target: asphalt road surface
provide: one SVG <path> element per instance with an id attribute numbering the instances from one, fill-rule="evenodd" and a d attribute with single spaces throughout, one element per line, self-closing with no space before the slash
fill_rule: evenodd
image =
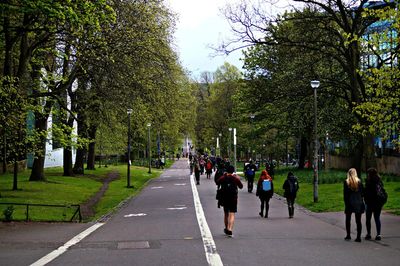
<path id="1" fill-rule="evenodd" d="M 382 241 L 363 241 L 359 243 L 352 241 L 344 241 L 344 213 L 315 214 L 296 208 L 294 219 L 289 219 L 285 201 L 276 195 L 271 201 L 268 219 L 259 217 L 259 200 L 255 195 L 247 192 L 246 185 L 239 193 L 239 204 L 232 238 L 224 236 L 223 211 L 217 208 L 215 197 L 216 188 L 213 179 L 208 180 L 202 174 L 200 185 L 196 186 L 191 179 L 186 159 L 181 159 L 163 173 L 160 177 L 149 182 L 139 195 L 131 200 L 108 220 L 102 223 L 76 224 L 26 224 L 22 223 L 0 224 L 0 265 L 184 265 L 342 265 L 400 265 L 400 217 L 385 214 L 382 218 Z M 355 225 L 353 220 L 352 228 L 354 240 Z"/>

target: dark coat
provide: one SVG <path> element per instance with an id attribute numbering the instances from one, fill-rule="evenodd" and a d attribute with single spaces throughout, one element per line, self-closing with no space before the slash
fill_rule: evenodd
<path id="1" fill-rule="evenodd" d="M 383 188 L 383 182 L 379 180 L 380 181 L 371 180 L 369 181 L 367 180 L 365 187 L 364 197 L 365 203 L 368 209 L 369 210 L 374 211 L 382 209 L 383 205 L 378 199 L 377 192 L 377 188 L 378 184 L 382 186 Z"/>
<path id="2" fill-rule="evenodd" d="M 360 181 L 359 183 L 357 191 L 354 191 L 350 189 L 345 180 L 344 182 L 343 191 L 344 195 L 345 211 L 345 213 L 364 213 L 365 209 L 365 207 L 363 199 L 364 191 L 362 183 Z"/>
<path id="3" fill-rule="evenodd" d="M 284 197 L 289 198 L 296 198 L 299 187 L 297 178 L 293 175 L 289 176 L 288 177 L 285 181 L 282 188 L 284 189 Z M 297 185 L 295 185 L 295 189 L 292 193 L 290 190 L 290 183 L 288 182 L 293 182 Z"/>
<path id="4" fill-rule="evenodd" d="M 274 188 L 272 179 L 269 178 L 265 176 L 260 176 L 260 177 L 257 184 L 256 196 L 258 196 L 261 200 L 270 198 L 273 196 L 274 192 Z M 271 190 L 267 191 L 263 191 L 262 186 L 263 186 L 262 183 L 265 180 L 270 180 L 271 184 Z"/>

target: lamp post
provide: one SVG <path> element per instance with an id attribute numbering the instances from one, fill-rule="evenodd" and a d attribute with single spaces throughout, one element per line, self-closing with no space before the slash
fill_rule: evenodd
<path id="1" fill-rule="evenodd" d="M 132 109 L 128 108 L 130 109 L 127 109 L 128 119 L 128 140 L 127 157 L 127 188 L 128 188 L 132 187 L 130 183 L 130 169 L 131 161 L 130 157 L 131 149 L 131 131 L 130 118 L 132 113 Z"/>
<path id="2" fill-rule="evenodd" d="M 255 114 L 250 114 L 250 116 L 249 116 L 251 120 L 251 139 L 254 140 L 254 128 L 253 123 L 255 116 Z M 252 157 L 253 153 L 252 147 L 250 147 L 250 157 Z"/>
<path id="3" fill-rule="evenodd" d="M 230 161 L 231 159 L 231 144 L 232 140 L 231 142 L 232 134 L 232 128 L 229 128 L 229 143 L 228 156 Z"/>
<path id="4" fill-rule="evenodd" d="M 310 84 L 311 84 L 311 86 L 314 90 L 314 132 L 315 136 L 314 151 L 314 178 L 313 183 L 314 181 L 313 192 L 314 203 L 318 202 L 318 144 L 317 123 L 317 89 L 320 85 L 320 82 L 317 80 L 312 80 Z"/>
<path id="5" fill-rule="evenodd" d="M 221 145 L 219 145 L 219 147 L 218 152 L 220 158 L 221 156 Z M 222 140 L 222 134 L 221 133 L 217 134 L 219 135 L 219 140 Z"/>
<path id="6" fill-rule="evenodd" d="M 236 133 L 236 128 L 233 128 L 233 137 L 234 153 L 234 164 L 235 172 L 237 171 L 236 168 L 236 164 L 237 160 L 236 155 L 236 148 L 237 144 Z"/>
<path id="7" fill-rule="evenodd" d="M 151 174 L 151 150 L 150 143 L 151 145 L 150 138 L 150 133 L 151 123 L 149 123 L 147 124 L 148 130 L 148 155 L 149 159 L 148 157 L 149 168 L 148 173 Z"/>

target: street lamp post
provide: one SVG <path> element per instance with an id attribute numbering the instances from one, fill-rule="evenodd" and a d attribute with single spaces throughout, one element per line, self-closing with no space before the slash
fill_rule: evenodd
<path id="1" fill-rule="evenodd" d="M 236 167 L 237 158 L 236 157 L 236 148 L 237 144 L 236 133 L 236 128 L 233 128 L 233 137 L 234 153 L 234 164 L 235 172 L 237 172 Z"/>
<path id="2" fill-rule="evenodd" d="M 232 140 L 231 142 L 232 134 L 232 128 L 229 128 L 229 143 L 228 156 L 229 160 L 233 159 L 231 157 L 231 144 Z"/>
<path id="3" fill-rule="evenodd" d="M 132 109 L 128 108 L 130 109 L 127 109 L 128 119 L 128 141 L 127 158 L 127 186 L 128 188 L 132 187 L 130 183 L 130 169 L 131 161 L 130 157 L 131 149 L 131 131 L 130 118 L 132 113 Z"/>
<path id="4" fill-rule="evenodd" d="M 219 147 L 218 152 L 220 158 L 221 156 L 221 146 L 219 143 Z M 222 141 L 222 134 L 221 133 L 217 134 L 219 135 L 219 140 Z"/>
<path id="5" fill-rule="evenodd" d="M 317 201 L 318 203 L 318 145 L 317 123 L 317 89 L 320 85 L 320 83 L 318 80 L 315 80 L 311 81 L 311 86 L 314 90 L 314 132 L 315 136 L 314 151 L 314 181 L 313 179 L 314 185 L 313 190 L 314 194 L 313 195 L 315 204 Z"/>
<path id="6" fill-rule="evenodd" d="M 149 168 L 148 173 L 151 174 L 151 149 L 150 144 L 151 146 L 150 133 L 151 123 L 149 123 L 147 124 L 148 130 L 148 155 L 149 159 L 148 157 Z"/>
<path id="7" fill-rule="evenodd" d="M 255 116 L 255 114 L 250 114 L 251 124 L 251 137 L 252 141 L 251 139 L 252 142 L 254 139 L 254 127 L 253 123 Z M 250 158 L 252 158 L 253 152 L 253 150 L 251 146 L 250 148 Z"/>

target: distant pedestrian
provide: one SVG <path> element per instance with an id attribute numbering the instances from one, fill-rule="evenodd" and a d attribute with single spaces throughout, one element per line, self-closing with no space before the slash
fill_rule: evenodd
<path id="1" fill-rule="evenodd" d="M 350 234 L 351 216 L 353 212 L 355 214 L 355 218 L 357 229 L 357 236 L 355 240 L 357 242 L 361 242 L 361 232 L 362 230 L 361 217 L 365 210 L 365 207 L 363 199 L 363 185 L 357 174 L 357 172 L 355 168 L 348 169 L 347 178 L 344 182 L 344 189 L 343 189 L 345 208 L 345 217 L 346 235 L 345 240 L 350 240 L 351 238 Z"/>
<path id="2" fill-rule="evenodd" d="M 194 172 L 197 186 L 198 185 L 200 185 L 200 172 L 201 174 L 200 165 L 198 160 L 195 156 L 194 158 Z"/>
<path id="3" fill-rule="evenodd" d="M 261 210 L 259 214 L 262 218 L 264 214 L 265 216 L 263 217 L 268 218 L 269 206 L 269 202 L 272 196 L 273 196 L 274 190 L 272 179 L 271 177 L 266 170 L 263 170 L 258 181 L 257 185 L 256 196 L 258 196 L 261 202 L 260 209 Z M 264 206 L 265 208 L 265 215 L 264 212 Z"/>
<path id="4" fill-rule="evenodd" d="M 225 234 L 231 237 L 233 236 L 233 229 L 235 217 L 235 213 L 237 212 L 238 194 L 238 188 L 242 189 L 243 185 L 241 182 L 239 177 L 235 174 L 233 174 L 235 170 L 233 166 L 229 166 L 226 173 L 221 176 L 216 182 L 216 184 L 221 186 L 220 204 L 223 206 L 224 212 L 224 222 L 225 226 L 224 231 Z"/>
<path id="5" fill-rule="evenodd" d="M 367 176 L 365 186 L 365 193 L 364 197 L 366 206 L 366 225 L 367 233 L 365 237 L 366 241 L 371 239 L 371 220 L 373 214 L 374 218 L 376 229 L 376 235 L 375 240 L 381 240 L 381 225 L 380 216 L 383 205 L 387 202 L 387 194 L 384 188 L 383 183 L 380 176 L 375 168 L 371 168 L 367 170 Z"/>
<path id="6" fill-rule="evenodd" d="M 248 164 L 245 165 L 244 170 L 245 176 L 247 180 L 248 186 L 248 192 L 251 193 L 252 193 L 253 189 L 253 185 L 254 181 L 255 173 L 257 169 L 256 165 L 254 164 L 252 160 L 250 160 Z"/>
<path id="7" fill-rule="evenodd" d="M 207 179 L 210 179 L 211 177 L 212 172 L 213 168 L 213 165 L 210 159 L 208 159 L 206 163 L 205 170 L 206 168 L 206 175 Z"/>
<path id="8" fill-rule="evenodd" d="M 282 187 L 284 191 L 284 196 L 286 199 L 288 206 L 289 218 L 293 218 L 294 214 L 294 206 L 295 200 L 297 196 L 297 192 L 299 188 L 299 185 L 297 177 L 291 172 L 289 172 L 287 176 L 287 178 L 284 182 L 283 187 Z"/>

